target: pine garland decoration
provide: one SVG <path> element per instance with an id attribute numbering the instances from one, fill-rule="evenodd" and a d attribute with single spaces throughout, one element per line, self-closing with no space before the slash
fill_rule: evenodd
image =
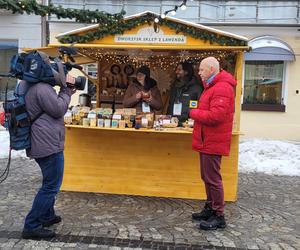
<path id="1" fill-rule="evenodd" d="M 109 24 L 100 25 L 96 31 L 87 32 L 86 34 L 82 35 L 68 35 L 58 38 L 59 42 L 64 43 L 86 43 L 94 40 L 98 40 L 106 36 L 110 35 L 123 34 L 126 30 L 130 30 L 138 26 L 148 23 L 148 25 L 152 25 L 155 17 L 158 17 L 152 13 L 148 13 L 147 15 L 132 19 L 128 20 L 121 20 L 117 22 Z M 180 33 L 190 36 L 194 38 L 199 39 L 210 42 L 210 44 L 215 43 L 224 46 L 246 46 L 247 42 L 217 34 L 204 30 L 200 30 L 194 27 L 179 23 L 176 23 L 165 19 L 161 19 L 160 22 L 161 25 L 165 25 L 174 30 L 177 34 Z"/>
<path id="2" fill-rule="evenodd" d="M 59 19 L 64 18 L 73 19 L 77 22 L 84 23 L 103 23 L 112 25 L 112 24 L 117 22 L 123 19 L 125 12 L 123 11 L 119 13 L 115 14 L 111 14 L 101 11 L 95 10 L 95 11 L 75 9 L 65 8 L 61 6 L 57 7 L 51 4 L 47 6 L 39 4 L 34 0 L 0 0 L 0 9 L 5 9 L 10 11 L 14 14 L 22 14 L 27 13 L 25 14 L 31 15 L 29 14 L 39 15 L 43 17 L 47 15 L 55 15 Z"/>
<path id="3" fill-rule="evenodd" d="M 154 18 L 159 16 L 149 13 L 147 15 L 124 21 L 125 11 L 115 14 L 111 14 L 101 11 L 95 10 L 95 11 L 64 8 L 60 6 L 57 7 L 51 4 L 47 6 L 39 4 L 34 0 L 21 0 L 17 1 L 13 0 L 0 0 L 0 9 L 4 9 L 20 14 L 33 14 L 42 16 L 51 15 L 55 15 L 59 19 L 64 18 L 73 19 L 77 22 L 82 23 L 98 23 L 99 25 L 98 30 L 89 32 L 83 35 L 67 35 L 57 39 L 62 43 L 86 43 L 95 40 L 97 40 L 109 35 L 123 34 L 126 30 L 130 30 L 140 25 L 148 23 L 148 25 L 152 25 Z M 164 19 L 160 19 L 160 24 L 165 25 L 174 30 L 177 34 L 182 33 L 186 35 L 212 43 L 216 43 L 223 46 L 246 46 L 247 42 L 213 33 L 183 24 L 174 22 Z"/>

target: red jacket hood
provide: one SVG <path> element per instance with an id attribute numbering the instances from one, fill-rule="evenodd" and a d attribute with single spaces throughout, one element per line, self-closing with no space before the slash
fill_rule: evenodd
<path id="1" fill-rule="evenodd" d="M 204 88 L 207 88 L 214 85 L 215 84 L 219 82 L 225 82 L 229 83 L 232 87 L 236 86 L 237 82 L 231 74 L 224 70 L 222 70 L 215 76 L 210 84 L 204 84 Z"/>

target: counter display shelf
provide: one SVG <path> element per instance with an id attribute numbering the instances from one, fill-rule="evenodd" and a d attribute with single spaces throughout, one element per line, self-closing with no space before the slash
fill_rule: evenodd
<path id="1" fill-rule="evenodd" d="M 192 132 L 181 129 L 166 129 L 159 131 L 152 129 L 120 129 L 76 126 L 78 125 L 66 125 L 65 172 L 62 189 L 66 191 L 92 192 L 137 195 L 182 198 L 205 199 L 205 188 L 200 178 L 199 161 L 199 154 L 191 149 L 191 140 Z M 222 171 L 225 193 L 225 201 L 235 201 L 237 189 L 238 144 L 239 132 L 234 132 L 232 136 L 231 156 L 222 158 Z"/>

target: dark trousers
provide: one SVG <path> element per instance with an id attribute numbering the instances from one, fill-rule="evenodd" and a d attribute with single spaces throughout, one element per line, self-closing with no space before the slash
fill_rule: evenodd
<path id="1" fill-rule="evenodd" d="M 207 198 L 206 204 L 217 213 L 217 215 L 224 215 L 224 209 L 225 205 L 224 200 L 224 193 L 222 179 L 220 172 L 221 158 L 223 157 L 220 155 L 213 155 L 202 153 L 200 153 L 200 161 L 201 177 L 205 185 L 206 192 Z"/>
<path id="2" fill-rule="evenodd" d="M 33 231 L 38 229 L 42 227 L 42 223 L 52 220 L 55 216 L 54 205 L 56 196 L 61 186 L 63 177 L 64 165 L 64 156 L 63 151 L 46 157 L 35 159 L 41 168 L 42 174 L 43 179 L 42 186 L 39 190 L 35 198 L 33 203 L 32 208 L 26 217 L 24 226 L 24 230 L 29 231 Z"/>

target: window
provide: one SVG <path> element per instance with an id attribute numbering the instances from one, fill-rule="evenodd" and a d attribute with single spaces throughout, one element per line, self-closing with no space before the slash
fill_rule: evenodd
<path id="1" fill-rule="evenodd" d="M 4 74 L 5 75 L 9 73 L 10 67 L 10 61 L 13 56 L 18 53 L 18 51 L 17 47 L 11 46 L 9 44 L 13 42 L 6 42 L 8 41 L 2 42 L 0 40 L 0 59 L 1 57 L 0 66 L 0 74 Z M 9 99 L 13 98 L 13 95 L 15 87 L 17 83 L 17 79 L 13 78 L 0 77 L 0 101 L 4 101 L 6 96 L 6 86 L 8 86 L 7 94 L 7 98 Z"/>
<path id="2" fill-rule="evenodd" d="M 93 79 L 97 79 L 97 70 L 98 72 L 97 68 L 97 64 L 93 63 L 95 64 L 89 64 L 86 66 L 86 70 L 87 74 L 93 78 Z"/>
<path id="3" fill-rule="evenodd" d="M 87 73 L 91 78 L 96 80 L 97 78 L 97 64 L 89 64 L 87 65 L 86 66 L 86 70 L 85 70 Z M 96 101 L 97 86 L 92 82 L 89 79 L 88 82 L 88 93 L 91 97 L 92 102 L 93 101 Z"/>
<path id="4" fill-rule="evenodd" d="M 250 52 L 246 52 L 245 55 L 244 88 L 242 110 L 275 111 L 285 112 L 285 104 L 284 95 L 286 91 L 286 85 L 284 81 L 285 77 L 285 73 L 289 64 L 295 61 L 295 54 L 292 48 L 287 43 L 280 39 L 272 36 L 261 36 L 251 40 L 248 44 L 252 49 Z"/>
<path id="5" fill-rule="evenodd" d="M 284 111 L 285 108 L 283 104 L 283 94 L 282 96 L 283 83 L 284 61 L 246 61 L 245 68 L 245 73 L 243 103 L 242 110 L 255 110 L 278 111 Z"/>

